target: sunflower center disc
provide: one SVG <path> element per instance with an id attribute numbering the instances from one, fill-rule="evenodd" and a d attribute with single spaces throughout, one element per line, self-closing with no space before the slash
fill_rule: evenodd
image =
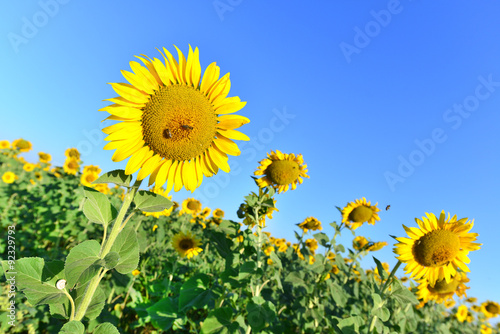
<path id="1" fill-rule="evenodd" d="M 192 240 L 190 239 L 182 239 L 179 244 L 179 248 L 185 251 L 189 250 L 189 249 L 193 248 L 194 245 Z"/>
<path id="2" fill-rule="evenodd" d="M 456 234 L 448 230 L 435 230 L 428 233 L 419 239 L 413 246 L 413 251 L 415 258 L 419 264 L 428 267 L 439 267 L 445 265 L 454 258 L 460 249 L 460 239 Z"/>
<path id="3" fill-rule="evenodd" d="M 199 205 L 198 203 L 193 201 L 189 201 L 187 205 L 187 209 L 188 208 L 193 211 L 195 211 L 199 209 Z"/>
<path id="4" fill-rule="evenodd" d="M 362 205 L 352 210 L 348 217 L 348 218 L 351 222 L 360 223 L 368 221 L 372 216 L 373 215 L 373 211 L 370 207 Z"/>
<path id="5" fill-rule="evenodd" d="M 460 281 L 456 279 L 455 279 L 449 283 L 446 283 L 446 280 L 437 280 L 434 286 L 435 287 L 428 286 L 428 290 L 434 293 L 444 294 L 451 293 L 455 292 L 457 289 L 460 283 Z"/>
<path id="6" fill-rule="evenodd" d="M 490 313 L 495 314 L 500 313 L 500 312 L 499 308 L 495 305 L 491 303 L 487 303 L 489 304 L 484 308 Z"/>
<path id="7" fill-rule="evenodd" d="M 200 91 L 185 85 L 174 85 L 172 86 L 165 86 L 156 91 L 144 108 L 142 119 L 143 138 L 147 146 L 154 152 L 164 158 L 170 160 L 185 161 L 193 159 L 207 150 L 212 143 L 216 133 L 217 117 L 209 100 Z"/>
<path id="8" fill-rule="evenodd" d="M 278 160 L 273 162 L 266 168 L 265 175 L 267 176 L 275 183 L 279 185 L 286 185 L 291 183 L 298 179 L 300 172 L 299 165 L 297 162 L 288 160 Z"/>

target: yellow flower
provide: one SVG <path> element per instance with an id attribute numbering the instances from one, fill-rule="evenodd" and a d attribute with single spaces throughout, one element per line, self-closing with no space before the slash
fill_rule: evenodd
<path id="1" fill-rule="evenodd" d="M 75 175 L 76 175 L 80 168 L 79 162 L 80 161 L 74 158 L 67 158 L 63 166 L 64 171 L 68 174 Z"/>
<path id="2" fill-rule="evenodd" d="M 270 255 L 274 250 L 275 252 L 275 248 L 272 246 L 268 246 L 264 248 L 264 251 L 265 255 L 270 256 Z"/>
<path id="3" fill-rule="evenodd" d="M 457 303 L 452 299 L 450 300 L 448 300 L 444 302 L 444 306 L 447 308 L 451 308 Z"/>
<path id="4" fill-rule="evenodd" d="M 132 271 L 132 275 L 135 276 L 139 275 L 140 273 L 140 271 L 136 269 Z"/>
<path id="5" fill-rule="evenodd" d="M 110 190 L 108 184 L 103 183 L 99 184 L 93 185 L 96 190 L 104 194 L 109 194 L 110 192 Z"/>
<path id="6" fill-rule="evenodd" d="M 158 227 L 159 226 L 155 224 L 152 229 L 153 232 L 155 232 L 155 231 Z"/>
<path id="7" fill-rule="evenodd" d="M 80 162 L 80 155 L 79 151 L 75 148 L 70 148 L 65 151 L 65 155 L 67 159 L 74 159 Z"/>
<path id="8" fill-rule="evenodd" d="M 267 263 L 268 265 L 272 265 L 273 263 L 272 259 L 268 258 L 267 261 Z"/>
<path id="9" fill-rule="evenodd" d="M 490 325 L 482 324 L 480 330 L 481 334 L 492 334 L 493 331 L 491 327 L 488 326 Z"/>
<path id="10" fill-rule="evenodd" d="M 309 230 L 314 231 L 318 230 L 322 230 L 321 222 L 315 218 L 313 217 L 307 217 L 302 223 L 298 224 L 299 228 L 301 228 L 306 234 L 308 231 Z"/>
<path id="11" fill-rule="evenodd" d="M 473 305 L 472 304 L 471 309 L 476 312 L 481 312 L 481 307 L 477 305 Z"/>
<path id="12" fill-rule="evenodd" d="M 91 187 L 95 186 L 91 183 L 94 182 L 99 177 L 98 173 L 94 172 L 84 172 L 81 176 L 80 180 L 81 184 L 88 187 Z"/>
<path id="13" fill-rule="evenodd" d="M 329 250 L 326 256 L 328 260 L 333 261 L 335 259 L 336 255 L 336 254 L 330 251 Z"/>
<path id="14" fill-rule="evenodd" d="M 315 253 L 315 251 L 318 247 L 318 243 L 316 239 L 307 239 L 305 242 L 306 247 L 308 247 L 311 252 L 314 253 Z"/>
<path id="15" fill-rule="evenodd" d="M 466 272 L 470 272 L 466 264 L 470 261 L 467 256 L 469 252 L 480 248 L 480 244 L 474 243 L 478 233 L 467 233 L 473 226 L 473 222 L 467 222 L 467 218 L 457 220 L 456 215 L 452 217 L 448 214 L 448 220 L 443 210 L 438 218 L 433 214 L 426 213 L 427 217 L 422 217 L 422 220 L 415 219 L 420 228 L 410 227 L 403 226 L 410 238 L 401 237 L 395 239 L 400 242 L 395 245 L 394 252 L 399 256 L 397 257 L 400 261 L 405 263 L 405 272 L 416 279 L 423 277 L 427 278 L 432 287 L 437 280 L 445 279 L 447 283 L 451 282 L 453 276 L 457 275 L 457 267 Z"/>
<path id="16" fill-rule="evenodd" d="M 370 242 L 369 246 L 365 249 L 368 251 L 373 251 L 371 252 L 377 251 L 388 245 L 388 243 L 386 242 L 376 242 L 374 243 Z"/>
<path id="17" fill-rule="evenodd" d="M 278 246 L 278 251 L 281 252 L 285 252 L 288 248 L 288 246 L 286 242 L 286 239 L 282 238 L 280 239 L 275 239 L 274 243 L 277 248 Z"/>
<path id="18" fill-rule="evenodd" d="M 404 276 L 400 278 L 400 281 L 403 283 L 407 282 L 409 279 L 407 276 Z"/>
<path id="19" fill-rule="evenodd" d="M 481 304 L 481 311 L 486 317 L 487 318 L 491 318 L 495 317 L 500 314 L 500 306 L 498 303 L 491 301 L 487 301 Z"/>
<path id="20" fill-rule="evenodd" d="M 37 181 L 41 181 L 43 178 L 42 174 L 39 172 L 35 172 L 35 177 Z"/>
<path id="21" fill-rule="evenodd" d="M 38 153 L 39 157 L 39 161 L 42 163 L 49 163 L 52 159 L 51 155 L 46 153 L 40 152 Z"/>
<path id="22" fill-rule="evenodd" d="M 12 143 L 12 147 L 15 149 L 17 149 L 21 152 L 29 152 L 32 148 L 32 143 L 21 138 L 16 140 L 15 139 Z"/>
<path id="23" fill-rule="evenodd" d="M 338 274 L 340 270 L 339 269 L 337 265 L 336 264 L 332 266 L 331 273 L 335 274 L 334 275 Z"/>
<path id="24" fill-rule="evenodd" d="M 237 241 L 241 243 L 242 241 L 243 243 L 244 239 L 243 235 L 239 235 L 236 239 Z"/>
<path id="25" fill-rule="evenodd" d="M 361 250 L 368 244 L 368 240 L 364 237 L 362 236 L 358 236 L 353 239 L 353 248 L 356 250 Z"/>
<path id="26" fill-rule="evenodd" d="M 100 174 L 102 170 L 97 166 L 93 165 L 88 165 L 83 167 L 83 173 L 95 173 Z"/>
<path id="27" fill-rule="evenodd" d="M 309 255 L 309 264 L 311 265 L 315 263 L 315 257 L 311 255 Z"/>
<path id="28" fill-rule="evenodd" d="M 303 180 L 302 178 L 310 178 L 307 174 L 307 166 L 304 162 L 301 154 L 284 154 L 278 150 L 267 154 L 268 158 L 261 160 L 260 165 L 253 175 L 264 177 L 255 180 L 260 188 L 264 188 L 268 186 L 273 186 L 279 193 L 288 191 L 291 187 L 292 190 L 296 189 L 298 183 L 302 184 Z"/>
<path id="29" fill-rule="evenodd" d="M 231 114 L 243 108 L 247 102 L 241 102 L 239 97 L 227 97 L 231 85 L 228 74 L 219 79 L 220 69 L 215 63 L 209 64 L 202 78 L 198 47 L 193 51 L 190 45 L 187 60 L 181 51 L 176 47 L 179 60 L 175 59 L 167 49 L 163 48 L 163 56 L 165 63 L 156 58 L 138 57 L 145 66 L 137 62 L 129 62 L 133 72 L 122 71 L 123 76 L 131 83 L 110 83 L 119 97 L 110 99 L 114 104 L 101 109 L 111 114 L 107 119 L 121 121 L 102 130 L 109 136 L 104 140 L 111 141 L 103 149 L 116 150 L 112 157 L 112 161 L 121 161 L 130 157 L 125 170 L 126 174 L 132 174 L 139 170 L 138 180 L 142 180 L 149 175 L 149 185 L 155 184 L 158 188 L 168 181 L 167 192 L 173 188 L 177 191 L 184 187 L 188 190 L 194 191 L 202 182 L 203 176 L 210 177 L 217 173 L 219 169 L 229 173 L 228 155 L 239 155 L 240 151 L 234 140 L 250 140 L 247 136 L 235 129 L 249 122 L 249 118 Z"/>
<path id="30" fill-rule="evenodd" d="M 202 206 L 201 202 L 193 198 L 186 198 L 182 203 L 182 208 L 179 214 L 183 214 L 185 213 L 190 214 L 194 216 L 201 212 L 202 210 Z"/>
<path id="31" fill-rule="evenodd" d="M 212 214 L 213 214 L 213 217 L 218 218 L 223 218 L 225 214 L 223 210 L 219 209 L 215 209 Z"/>
<path id="32" fill-rule="evenodd" d="M 25 163 L 23 167 L 23 170 L 29 172 L 33 171 L 35 169 L 35 165 L 31 163 Z"/>
<path id="33" fill-rule="evenodd" d="M 156 218 L 158 218 L 161 216 L 170 216 L 173 210 L 173 206 L 171 206 L 171 207 L 162 211 L 156 212 L 144 212 L 142 213 L 146 216 L 152 216 Z M 164 197 L 170 200 L 172 200 L 172 196 L 167 193 L 163 188 L 157 188 L 155 187 L 149 190 L 154 193 Z M 154 228 L 153 231 L 154 233 Z"/>
<path id="34" fill-rule="evenodd" d="M 197 216 L 199 217 L 203 219 L 203 220 L 207 219 L 207 218 L 210 214 L 211 213 L 211 209 L 207 207 L 206 207 L 202 209 L 202 212 Z"/>
<path id="35" fill-rule="evenodd" d="M 465 300 L 465 301 L 469 303 L 473 303 L 477 302 L 477 298 L 475 297 L 470 297 Z"/>
<path id="36" fill-rule="evenodd" d="M 174 248 L 182 257 L 186 257 L 189 259 L 199 254 L 203 250 L 197 246 L 200 246 L 200 241 L 193 236 L 190 232 L 185 233 L 179 232 L 174 236 L 172 240 L 172 244 Z"/>
<path id="37" fill-rule="evenodd" d="M 348 203 L 346 207 L 343 208 L 342 213 L 343 220 L 342 221 L 345 225 L 354 230 L 361 226 L 365 222 L 374 225 L 376 221 L 379 221 L 380 219 L 377 213 L 381 210 L 377 208 L 377 204 L 372 206 L 370 201 L 367 202 L 364 197 L 361 199 L 357 199 L 353 202 Z"/>
<path id="38" fill-rule="evenodd" d="M 0 140 L 0 149 L 7 149 L 11 147 L 11 143 L 7 140 Z"/>
<path id="39" fill-rule="evenodd" d="M 463 322 L 466 320 L 468 314 L 468 310 L 466 306 L 464 305 L 460 305 L 458 308 L 456 315 L 457 320 L 462 323 Z"/>
<path id="40" fill-rule="evenodd" d="M 465 273 L 458 272 L 452 279 L 448 284 L 445 280 L 437 280 L 434 286 L 430 286 L 427 279 L 420 280 L 417 293 L 417 297 L 424 300 L 426 302 L 434 299 L 437 303 L 442 303 L 449 299 L 453 299 L 455 293 L 458 297 L 462 297 L 466 295 L 465 290 L 469 289 L 464 283 L 470 282 L 468 278 L 467 278 Z"/>
<path id="41" fill-rule="evenodd" d="M 5 172 L 2 176 L 2 181 L 5 183 L 10 184 L 14 182 L 14 181 L 18 179 L 18 176 L 12 172 L 8 171 L 10 172 Z"/>

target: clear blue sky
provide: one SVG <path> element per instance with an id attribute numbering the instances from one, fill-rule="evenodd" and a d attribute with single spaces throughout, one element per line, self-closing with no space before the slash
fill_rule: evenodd
<path id="1" fill-rule="evenodd" d="M 303 153 L 311 177 L 295 190 L 277 196 L 278 212 L 267 228 L 273 235 L 293 240 L 294 225 L 309 216 L 315 216 L 325 224 L 340 218 L 335 208 L 360 197 L 379 203 L 382 220 L 375 226 L 364 226 L 356 231 L 375 241 L 392 241 L 389 235 L 405 236 L 402 224 L 416 226 L 413 218 L 442 211 L 473 219 L 483 249 L 471 253 L 469 295 L 500 302 L 498 240 L 500 233 L 498 210 L 499 191 L 500 37 L 498 26 L 499 1 L 470 2 L 366 1 L 269 2 L 242 0 L 196 1 L 41 1 L 11 1 L 1 14 L 0 27 L 1 108 L 0 139 L 14 140 L 21 137 L 33 142 L 34 149 L 26 158 L 35 161 L 38 151 L 52 153 L 55 164 L 63 165 L 65 148 L 78 146 L 86 164 L 97 164 L 105 170 L 124 168 L 125 164 L 111 162 L 112 151 L 103 151 L 104 135 L 99 131 L 107 114 L 96 111 L 108 104 L 102 100 L 116 96 L 108 82 L 125 82 L 119 70 L 129 70 L 129 63 L 139 53 L 158 58 L 157 48 L 165 47 L 173 52 L 174 44 L 187 53 L 188 44 L 199 47 L 202 69 L 215 60 L 223 73 L 231 72 L 231 96 L 238 96 L 249 104 L 238 113 L 252 120 L 240 129 L 252 139 L 242 146 L 242 156 L 229 158 L 236 171 L 206 179 L 193 196 L 212 208 L 221 207 L 229 218 L 236 219 L 236 211 L 244 196 L 256 188 L 250 176 L 268 151 L 278 149 L 286 153 Z M 393 266 L 396 262 L 390 246 L 374 255 Z M 183 191 L 173 194 L 174 200 L 181 201 L 192 194 Z M 350 244 L 350 232 L 343 239 Z M 365 261 L 365 267 L 373 266 L 372 261 Z M 331 227 L 323 230 L 332 235 Z"/>

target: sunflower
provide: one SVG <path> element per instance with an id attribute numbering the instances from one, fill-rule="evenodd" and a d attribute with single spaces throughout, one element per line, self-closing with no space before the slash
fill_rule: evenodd
<path id="1" fill-rule="evenodd" d="M 171 207 L 162 211 L 156 212 L 144 212 L 142 213 L 146 216 L 152 216 L 156 218 L 158 218 L 161 216 L 170 216 L 173 210 L 173 204 Z M 155 187 L 149 190 L 156 194 L 157 194 L 166 198 L 170 200 L 172 200 L 172 196 L 167 194 L 169 193 L 162 188 L 157 188 Z M 153 228 L 153 232 L 155 230 L 154 226 Z"/>
<path id="2" fill-rule="evenodd" d="M 102 109 L 112 115 L 106 119 L 121 121 L 102 130 L 109 136 L 104 140 L 111 141 L 103 148 L 107 150 L 116 150 L 112 157 L 112 161 L 121 161 L 130 157 L 125 170 L 125 174 L 132 174 L 139 170 L 137 178 L 141 180 L 149 175 L 149 185 L 159 187 L 168 182 L 167 191 L 173 188 L 177 191 L 184 187 L 188 190 L 193 191 L 202 184 L 203 176 L 210 177 L 217 173 L 219 169 L 229 173 L 228 155 L 239 155 L 240 151 L 234 140 L 249 140 L 248 136 L 235 129 L 249 122 L 249 118 L 231 114 L 243 108 L 247 102 L 240 101 L 239 97 L 227 97 L 231 85 L 228 73 L 219 79 L 220 69 L 215 62 L 209 65 L 202 78 L 198 47 L 193 50 L 190 45 L 187 60 L 181 51 L 176 47 L 179 60 L 175 59 L 167 49 L 163 48 L 163 53 L 159 50 L 165 62 L 157 58 L 137 57 L 145 66 L 137 62 L 129 62 L 133 72 L 122 71 L 123 76 L 131 83 L 110 83 L 119 97 L 107 100 L 114 103 Z"/>
<path id="3" fill-rule="evenodd" d="M 466 306 L 464 305 L 460 305 L 457 310 L 456 317 L 458 321 L 462 323 L 463 322 L 466 320 L 468 314 L 468 310 Z"/>
<path id="4" fill-rule="evenodd" d="M 39 172 L 35 172 L 34 175 L 35 173 L 35 177 L 37 181 L 41 181 L 43 178 L 42 174 Z"/>
<path id="5" fill-rule="evenodd" d="M 93 187 L 92 182 L 94 182 L 99 176 L 99 174 L 95 172 L 84 172 L 81 176 L 80 181 L 82 185 L 89 187 Z"/>
<path id="6" fill-rule="evenodd" d="M 96 172 L 94 173 L 100 174 L 102 170 L 98 166 L 92 165 L 88 165 L 83 167 L 83 173 Z"/>
<path id="7" fill-rule="evenodd" d="M 361 250 L 369 243 L 367 239 L 365 237 L 361 236 L 356 236 L 353 240 L 353 248 L 356 250 Z"/>
<path id="8" fill-rule="evenodd" d="M 500 306 L 498 303 L 491 301 L 487 301 L 481 304 L 481 311 L 486 317 L 487 318 L 491 318 L 495 317 L 500 314 Z"/>
<path id="9" fill-rule="evenodd" d="M 296 189 L 298 183 L 303 184 L 303 177 L 308 178 L 307 171 L 308 173 L 307 166 L 304 162 L 301 154 L 284 154 L 278 150 L 267 154 L 268 158 L 261 160 L 260 165 L 254 173 L 257 176 L 265 176 L 255 180 L 260 188 L 264 188 L 272 185 L 279 193 L 288 191 L 290 188 L 290 183 L 292 190 Z"/>
<path id="10" fill-rule="evenodd" d="M 185 233 L 179 232 L 174 236 L 172 240 L 172 244 L 174 248 L 182 257 L 186 257 L 189 259 L 199 254 L 203 250 L 197 246 L 200 246 L 200 241 L 193 236 L 190 232 Z"/>
<path id="11" fill-rule="evenodd" d="M 12 147 L 15 149 L 17 149 L 21 152 L 29 152 L 32 148 L 32 143 L 21 138 L 16 140 L 15 139 L 12 143 Z"/>
<path id="12" fill-rule="evenodd" d="M 12 172 L 8 171 L 9 172 L 5 172 L 2 176 L 2 181 L 5 183 L 10 184 L 14 182 L 14 181 L 18 179 L 18 176 Z"/>
<path id="13" fill-rule="evenodd" d="M 76 175 L 80 168 L 79 162 L 80 161 L 75 158 L 67 158 L 63 166 L 64 171 L 68 174 Z"/>
<path id="14" fill-rule="evenodd" d="M 318 243 L 316 239 L 307 239 L 305 242 L 306 247 L 314 254 L 316 250 L 317 248 L 318 250 Z"/>
<path id="15" fill-rule="evenodd" d="M 411 273 L 410 277 L 418 278 L 425 277 L 428 279 L 430 285 L 433 286 L 437 280 L 445 279 L 447 283 L 451 282 L 453 276 L 457 274 L 457 267 L 466 272 L 470 272 L 465 263 L 469 263 L 468 252 L 479 249 L 481 244 L 474 243 L 478 233 L 467 233 L 473 226 L 473 222 L 467 222 L 467 218 L 457 219 L 456 215 L 450 218 L 450 213 L 447 220 L 443 210 L 438 218 L 433 214 L 426 213 L 426 217 L 422 217 L 422 220 L 416 218 L 415 220 L 421 229 L 402 225 L 410 238 L 401 237 L 395 239 L 400 242 L 395 245 L 394 252 L 398 255 L 397 259 L 406 264 L 405 267 L 406 274 Z"/>
<path id="16" fill-rule="evenodd" d="M 465 301 L 469 303 L 475 303 L 477 302 L 477 298 L 475 297 L 470 297 L 465 300 Z"/>
<path id="17" fill-rule="evenodd" d="M 79 162 L 80 162 L 80 152 L 75 148 L 70 148 L 66 150 L 65 153 L 66 158 L 70 158 L 75 159 Z"/>
<path id="18" fill-rule="evenodd" d="M 447 308 L 452 308 L 456 304 L 455 300 L 451 299 L 452 300 L 448 300 L 444 302 L 444 306 Z"/>
<path id="19" fill-rule="evenodd" d="M 135 276 L 139 275 L 140 273 L 140 271 L 136 269 L 132 271 L 132 275 Z"/>
<path id="20" fill-rule="evenodd" d="M 460 298 L 467 295 L 466 294 L 465 290 L 469 289 L 464 283 L 470 282 L 468 278 L 467 278 L 465 273 L 458 272 L 452 279 L 448 284 L 445 280 L 437 280 L 434 286 L 430 286 L 427 279 L 423 279 L 418 282 L 419 284 L 417 294 L 418 299 L 422 299 L 425 302 L 432 300 L 434 300 L 438 303 L 442 303 L 449 299 L 453 299 L 455 294 Z"/>
<path id="21" fill-rule="evenodd" d="M 219 209 L 215 209 L 212 214 L 214 218 L 219 218 L 219 219 L 223 218 L 225 214 L 223 210 Z"/>
<path id="22" fill-rule="evenodd" d="M 388 243 L 386 242 L 370 242 L 368 246 L 366 249 L 367 251 L 371 251 L 372 252 L 377 251 L 388 245 Z"/>
<path id="23" fill-rule="evenodd" d="M 202 210 L 202 206 L 201 202 L 193 198 L 186 198 L 182 203 L 182 208 L 179 214 L 183 214 L 185 213 L 190 214 L 194 216 L 201 212 Z"/>
<path id="24" fill-rule="evenodd" d="M 381 210 L 377 208 L 377 204 L 372 206 L 370 201 L 367 202 L 364 197 L 361 199 L 357 199 L 353 202 L 348 203 L 346 207 L 343 208 L 342 213 L 343 220 L 342 221 L 345 225 L 354 230 L 361 226 L 365 222 L 374 225 L 376 221 L 379 221 L 380 219 L 377 213 Z"/>
<path id="25" fill-rule="evenodd" d="M 93 185 L 95 190 L 96 190 L 106 195 L 110 193 L 111 191 L 108 185 L 109 184 L 104 183 L 100 183 L 100 184 Z"/>
<path id="26" fill-rule="evenodd" d="M 31 163 L 25 163 L 23 167 L 23 170 L 27 172 L 30 172 L 34 170 L 35 169 L 35 165 Z"/>
<path id="27" fill-rule="evenodd" d="M 42 163 L 49 163 L 52 159 L 51 155 L 47 153 L 40 152 L 38 153 L 39 157 L 39 161 Z"/>
<path id="28" fill-rule="evenodd" d="M 492 329 L 489 325 L 488 323 L 488 325 L 484 324 L 482 324 L 480 329 L 480 333 L 483 334 L 492 334 Z"/>
<path id="29" fill-rule="evenodd" d="M 11 143 L 7 140 L 0 140 L 0 149 L 9 149 L 11 147 Z"/>
<path id="30" fill-rule="evenodd" d="M 302 229 L 305 234 L 306 232 L 307 234 L 308 230 L 314 231 L 318 230 L 322 230 L 321 222 L 315 218 L 313 217 L 307 217 L 302 223 L 298 224 L 298 227 Z"/>

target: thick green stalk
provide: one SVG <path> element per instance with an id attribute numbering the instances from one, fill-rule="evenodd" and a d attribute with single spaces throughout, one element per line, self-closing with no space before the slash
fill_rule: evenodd
<path id="1" fill-rule="evenodd" d="M 125 196 L 124 201 L 115 221 L 107 240 L 103 240 L 103 244 L 101 246 L 101 250 L 100 257 L 103 258 L 109 253 L 118 235 L 123 228 L 122 223 L 138 189 L 141 181 L 137 181 Z M 89 283 L 85 292 L 81 303 L 78 308 L 75 316 L 75 320 L 80 321 L 83 319 L 98 286 L 106 271 L 101 269 L 98 275 L 94 276 Z"/>

